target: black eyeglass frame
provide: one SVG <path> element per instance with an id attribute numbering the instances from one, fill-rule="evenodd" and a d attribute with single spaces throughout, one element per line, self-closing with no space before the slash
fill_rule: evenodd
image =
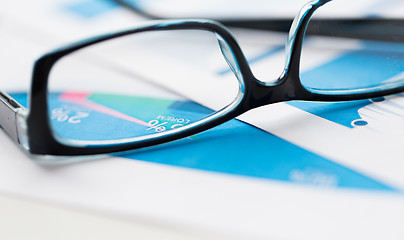
<path id="1" fill-rule="evenodd" d="M 286 51 L 287 62 L 283 72 L 277 81 L 271 84 L 265 83 L 255 78 L 239 45 L 228 29 L 218 22 L 207 20 L 163 20 L 129 30 L 104 35 L 85 40 L 51 52 L 43 56 L 36 61 L 34 66 L 30 96 L 30 110 L 26 117 L 20 115 L 22 107 L 4 92 L 0 92 L 0 110 L 3 114 L 0 118 L 0 123 L 13 139 L 27 148 L 30 153 L 42 155 L 63 155 L 67 156 L 104 154 L 128 151 L 160 144 L 184 138 L 204 131 L 219 125 L 242 114 L 251 109 L 274 103 L 294 100 L 317 101 L 346 101 L 373 98 L 396 93 L 404 91 L 404 85 L 392 89 L 378 90 L 373 92 L 346 94 L 324 94 L 311 91 L 303 86 L 300 80 L 300 57 L 305 34 L 309 21 L 315 10 L 331 0 L 318 0 L 306 4 L 294 21 L 290 31 Z M 57 140 L 52 130 L 48 113 L 48 78 L 53 65 L 60 59 L 69 54 L 85 47 L 115 38 L 147 31 L 174 30 L 185 30 L 188 29 L 196 29 L 210 31 L 219 35 L 228 45 L 234 55 L 244 82 L 244 91 L 238 105 L 211 121 L 207 121 L 193 127 L 158 137 L 135 142 L 95 146 L 79 146 L 69 145 Z M 21 125 L 21 118 L 26 120 L 26 130 Z M 24 131 L 26 131 L 26 138 L 24 138 Z"/>

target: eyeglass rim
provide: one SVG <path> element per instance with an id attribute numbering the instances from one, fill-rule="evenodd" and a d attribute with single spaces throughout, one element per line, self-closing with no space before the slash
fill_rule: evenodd
<path id="1" fill-rule="evenodd" d="M 48 111 L 47 92 L 48 78 L 53 65 L 60 59 L 69 54 L 88 46 L 112 39 L 132 34 L 149 31 L 170 30 L 183 30 L 187 29 L 204 30 L 213 32 L 219 34 L 226 42 L 237 60 L 241 75 L 246 79 L 253 79 L 253 75 L 241 50 L 233 36 L 225 27 L 218 23 L 210 20 L 196 19 L 192 20 L 175 20 L 153 21 L 138 27 L 123 31 L 103 35 L 79 42 L 56 50 L 44 55 L 35 62 L 32 79 L 32 86 L 30 94 L 30 110 L 27 119 L 27 130 L 29 145 L 29 151 L 34 154 L 65 155 L 69 156 L 76 155 L 85 155 L 104 154 L 116 152 L 122 152 L 140 148 L 152 146 L 182 138 L 198 133 L 211 128 L 233 118 L 242 113 L 240 106 L 245 104 L 241 103 L 246 98 L 243 96 L 238 100 L 240 103 L 233 107 L 220 114 L 211 121 L 203 122 L 195 127 L 157 138 L 147 139 L 143 141 L 105 145 L 77 146 L 68 145 L 65 141 L 60 141 L 54 133 L 51 127 Z"/>

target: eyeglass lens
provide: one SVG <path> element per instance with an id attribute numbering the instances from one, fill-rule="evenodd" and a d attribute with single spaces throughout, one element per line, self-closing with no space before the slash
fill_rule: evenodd
<path id="1" fill-rule="evenodd" d="M 151 138 L 163 133 L 177 130 L 215 116 L 218 111 L 232 104 L 239 97 L 242 83 L 235 60 L 225 41 L 217 33 L 201 30 L 179 30 L 161 31 L 142 32 L 105 41 L 82 49 L 72 53 L 59 60 L 52 69 L 49 79 L 49 117 L 53 131 L 60 138 L 70 140 L 89 141 L 85 144 L 101 144 L 105 141 L 143 139 Z M 226 69 L 233 74 L 217 74 Z"/>
<path id="2" fill-rule="evenodd" d="M 393 88 L 404 85 L 404 39 L 403 35 L 404 29 L 403 21 L 397 25 L 402 14 L 394 14 L 394 10 L 379 6 L 374 6 L 362 1 L 339 0 L 330 2 L 319 8 L 314 14 L 308 26 L 307 34 L 303 45 L 301 63 L 301 80 L 303 85 L 310 90 L 327 94 L 341 94 L 378 91 Z"/>

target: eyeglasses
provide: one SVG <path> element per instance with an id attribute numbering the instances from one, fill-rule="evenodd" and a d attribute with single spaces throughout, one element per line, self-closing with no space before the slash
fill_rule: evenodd
<path id="1" fill-rule="evenodd" d="M 30 96 L 29 112 L 5 92 L 0 92 L 0 124 L 11 138 L 33 154 L 46 155 L 86 155 L 122 152 L 156 145 L 191 136 L 219 125 L 249 110 L 268 104 L 294 100 L 317 101 L 345 101 L 372 98 L 404 91 L 404 48 L 403 25 L 399 19 L 374 19 L 360 20 L 347 17 L 338 21 L 326 17 L 321 10 L 333 10 L 334 4 L 342 1 L 317 1 L 307 3 L 292 23 L 286 45 L 286 64 L 280 77 L 271 82 L 258 80 L 253 73 L 239 45 L 227 28 L 217 22 L 208 20 L 161 20 L 129 30 L 91 38 L 48 53 L 37 60 L 34 66 Z M 322 66 L 316 77 L 305 73 L 317 63 L 316 58 L 336 60 Z M 351 39 L 337 40 L 329 37 L 321 40 L 306 37 L 307 33 L 331 36 L 332 32 L 336 35 Z M 370 34 L 360 33 L 356 26 L 372 26 Z M 358 79 L 351 77 L 352 66 L 364 76 Z M 313 46 L 320 48 L 319 55 L 311 53 Z M 386 27 L 374 32 L 374 28 L 381 24 Z M 364 37 L 366 42 L 351 38 Z M 345 64 L 335 64 L 342 59 Z"/>

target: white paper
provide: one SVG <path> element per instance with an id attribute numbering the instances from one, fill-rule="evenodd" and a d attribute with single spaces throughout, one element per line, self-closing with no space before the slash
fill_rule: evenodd
<path id="1" fill-rule="evenodd" d="M 236 238 L 263 239 L 402 239 L 404 235 L 404 199 L 402 192 L 404 185 L 401 141 L 403 130 L 402 117 L 387 111 L 377 114 L 371 109 L 376 107 L 402 115 L 399 110 L 392 108 L 393 103 L 404 106 L 404 97 L 400 93 L 382 102 L 375 102 L 359 110 L 359 115 L 369 123 L 365 128 L 349 128 L 286 104 L 275 104 L 256 109 L 242 115 L 241 119 L 299 146 L 395 188 L 396 192 L 343 188 L 324 188 L 315 186 L 206 171 L 126 159 L 122 157 L 108 157 L 82 163 L 54 166 L 45 166 L 38 164 L 11 141 L 4 132 L 0 132 L 0 192 L 51 203 L 152 222 L 175 228 L 182 228 L 198 232 L 211 232 Z M 21 9 L 15 0 L 8 7 L 14 11 L 6 11 L 6 7 L 2 8 L 0 28 L 5 37 L 0 38 L 2 48 L 1 61 L 2 66 L 10 66 L 1 70 L 1 87 L 6 89 L 27 91 L 29 87 L 29 62 L 46 50 L 62 43 L 110 30 L 118 30 L 135 24 L 131 13 L 118 8 L 87 20 L 57 11 L 70 2 L 42 1 Z M 252 42 L 241 41 L 242 48 L 246 50 L 248 58 L 255 56 L 266 46 L 258 47 L 254 43 L 264 42 L 269 33 L 239 31 L 236 35 L 243 39 L 254 35 Z M 265 69 L 266 61 L 279 63 L 272 58 L 265 58 L 256 69 Z M 283 59 L 283 54 L 279 53 L 274 59 Z M 190 89 L 177 89 L 184 92 Z"/>

